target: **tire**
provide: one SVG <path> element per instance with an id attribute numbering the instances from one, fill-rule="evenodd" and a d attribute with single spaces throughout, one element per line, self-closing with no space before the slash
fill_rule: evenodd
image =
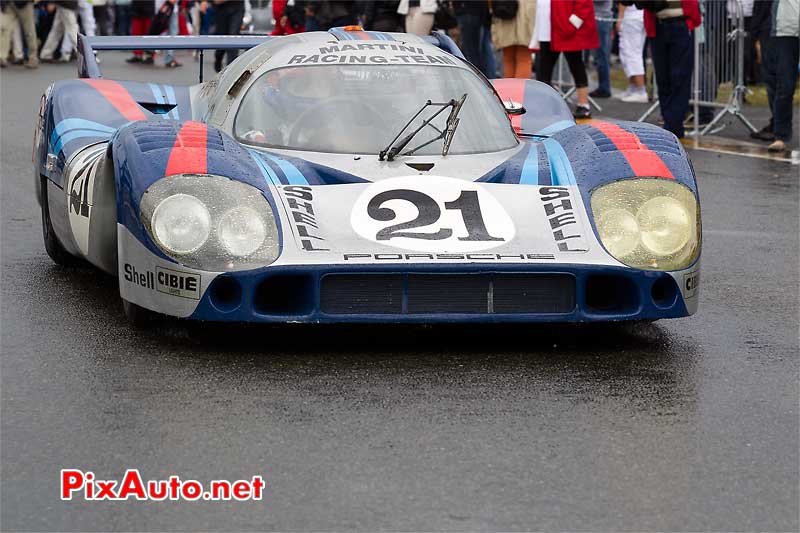
<path id="1" fill-rule="evenodd" d="M 122 300 L 124 313 L 126 318 L 130 325 L 137 329 L 145 329 L 153 325 L 157 322 L 158 315 L 155 313 L 132 302 L 128 301 L 123 298 Z"/>
<path id="2" fill-rule="evenodd" d="M 80 260 L 66 250 L 59 240 L 53 228 L 50 216 L 47 189 L 46 177 L 42 176 L 40 179 L 41 189 L 41 195 L 42 229 L 45 248 L 48 255 L 57 265 L 68 267 L 79 265 Z"/>

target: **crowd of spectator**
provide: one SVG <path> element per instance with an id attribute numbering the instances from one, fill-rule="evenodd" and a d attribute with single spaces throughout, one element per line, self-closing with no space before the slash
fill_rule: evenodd
<path id="1" fill-rule="evenodd" d="M 272 0 L 273 36 L 359 24 L 369 31 L 403 31 L 427 36 L 434 28 L 454 33 L 467 60 L 488 77 L 535 78 L 550 84 L 559 56 L 563 54 L 572 77 L 577 101 L 573 114 L 578 118 L 591 117 L 590 98 L 612 97 L 610 73 L 612 43 L 617 43 L 620 61 L 629 85 L 619 96 L 624 102 L 646 103 L 649 98 L 645 81 L 647 49 L 653 64 L 659 104 L 665 128 L 682 138 L 689 105 L 695 57 L 694 31 L 703 31 L 700 59 L 704 102 L 716 99 L 719 69 L 718 52 L 708 37 L 715 32 L 728 33 L 735 21 L 730 12 L 730 2 L 741 2 L 746 32 L 744 67 L 748 83 L 762 80 L 766 85 L 772 120 L 752 137 L 771 142 L 770 150 L 784 151 L 792 136 L 792 100 L 798 77 L 800 0 L 517 0 L 329 0 Z M 3 15 L 0 27 L 0 67 L 5 68 L 9 62 L 37 69 L 39 62 L 68 61 L 74 59 L 78 31 L 91 35 L 138 35 L 237 34 L 243 29 L 252 0 L 0 0 Z M 214 67 L 219 71 L 236 57 L 236 50 L 216 51 Z M 154 64 L 153 52 L 133 51 L 128 63 Z M 586 64 L 590 56 L 597 72 L 597 87 L 590 93 Z M 182 66 L 170 50 L 162 58 L 167 69 Z M 704 106 L 699 114 L 702 124 L 712 119 L 713 108 Z M 724 3 L 728 8 L 714 9 Z"/>

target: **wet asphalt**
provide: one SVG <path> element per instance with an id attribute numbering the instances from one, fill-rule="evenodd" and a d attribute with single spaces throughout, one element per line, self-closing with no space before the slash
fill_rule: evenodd
<path id="1" fill-rule="evenodd" d="M 741 530 L 798 531 L 798 165 L 706 152 L 691 152 L 701 188 L 704 231 L 700 311 L 696 316 L 641 326 L 557 327 L 342 327 L 196 328 L 172 321 L 145 333 L 128 328 L 113 279 L 89 268 L 67 270 L 54 265 L 44 252 L 29 155 L 39 96 L 52 80 L 75 76 L 75 66 L 46 65 L 34 72 L 11 68 L 0 73 L 2 315 L 0 373 L 2 380 L 0 526 L 4 531 L 175 530 Z M 119 479 L 127 468 L 138 468 L 145 478 L 240 479 L 261 473 L 268 483 L 261 502 L 61 502 L 58 471 L 63 468 L 91 469 L 99 479 Z M 195 71 L 189 56 L 183 69 L 125 68 L 120 56 L 108 55 L 102 66 L 108 77 L 167 82 L 192 81 Z"/>

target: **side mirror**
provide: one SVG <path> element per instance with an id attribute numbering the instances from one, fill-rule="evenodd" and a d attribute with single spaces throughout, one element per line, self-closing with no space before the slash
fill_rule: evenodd
<path id="1" fill-rule="evenodd" d="M 526 113 L 526 109 L 521 103 L 510 100 L 504 102 L 505 111 L 509 115 L 521 115 Z"/>

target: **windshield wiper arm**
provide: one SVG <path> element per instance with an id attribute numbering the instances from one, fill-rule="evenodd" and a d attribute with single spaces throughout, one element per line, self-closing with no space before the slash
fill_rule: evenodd
<path id="1" fill-rule="evenodd" d="M 379 161 L 386 160 L 393 161 L 403 148 L 423 129 L 427 126 L 429 126 L 436 130 L 440 135 L 425 144 L 426 145 L 431 143 L 438 139 L 447 138 L 448 133 L 451 129 L 451 121 L 457 114 L 466 97 L 466 93 L 460 100 L 451 99 L 450 101 L 441 103 L 435 103 L 429 100 L 418 111 L 403 127 L 385 149 L 379 153 Z M 422 122 L 420 126 L 406 136 L 395 147 L 395 143 L 402 134 L 424 111 L 428 106 L 441 107 L 434 114 Z M 448 119 L 447 126 L 444 131 L 438 129 L 431 122 L 448 107 L 452 107 Z M 457 122 L 457 118 L 454 126 L 452 128 L 453 133 Z M 449 148 L 449 142 L 445 141 L 448 148 Z M 423 146 L 414 149 L 415 152 Z M 449 137 L 452 138 L 452 132 Z M 447 152 L 444 150 L 443 155 Z"/>
<path id="2" fill-rule="evenodd" d="M 444 139 L 441 156 L 446 156 L 449 151 L 453 136 L 460 121 L 458 115 L 466 99 L 467 95 L 465 92 L 459 100 L 451 100 L 452 108 L 446 122 L 446 126 L 443 132 L 431 124 L 431 126 L 439 132 L 439 135 L 414 148 L 407 151 L 401 155 L 411 155 L 417 151 L 440 139 Z"/>

